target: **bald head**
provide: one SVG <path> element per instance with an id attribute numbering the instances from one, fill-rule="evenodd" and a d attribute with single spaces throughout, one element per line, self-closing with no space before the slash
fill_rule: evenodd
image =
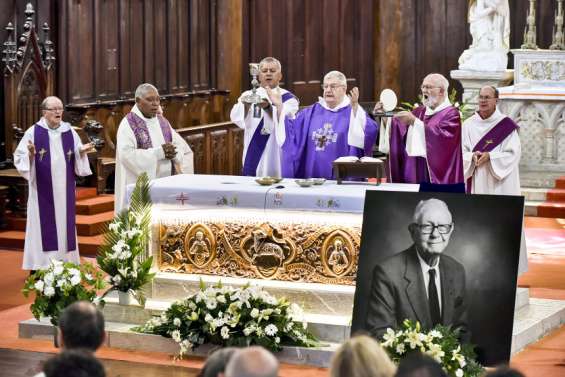
<path id="1" fill-rule="evenodd" d="M 279 364 L 276 358 L 268 351 L 261 347 L 253 346 L 240 350 L 233 355 L 228 364 L 225 371 L 225 377 L 276 377 L 278 374 L 278 370 Z"/>
<path id="2" fill-rule="evenodd" d="M 42 101 L 41 105 L 42 115 L 49 127 L 54 129 L 59 127 L 61 123 L 63 114 L 64 108 L 62 101 L 57 97 L 53 96 L 48 96 Z"/>

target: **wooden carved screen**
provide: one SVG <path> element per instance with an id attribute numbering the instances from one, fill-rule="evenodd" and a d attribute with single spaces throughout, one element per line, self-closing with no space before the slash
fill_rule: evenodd
<path id="1" fill-rule="evenodd" d="M 54 55 L 53 44 L 49 38 L 49 26 L 45 23 L 42 28 L 45 35 L 44 41 L 40 42 L 33 19 L 35 12 L 31 4 L 28 4 L 25 11 L 25 21 L 23 25 L 23 32 L 17 40 L 13 26 L 10 22 L 6 28 L 8 36 L 3 49 L 5 104 L 5 123 L 6 156 L 10 158 L 15 148 L 14 129 L 19 127 L 22 131 L 33 125 L 41 116 L 40 104 L 45 97 L 53 94 L 53 69 Z"/>

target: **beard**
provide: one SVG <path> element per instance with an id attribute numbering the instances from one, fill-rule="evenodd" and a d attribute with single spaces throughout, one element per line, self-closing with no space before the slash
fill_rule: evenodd
<path id="1" fill-rule="evenodd" d="M 438 96 L 424 95 L 422 101 L 423 105 L 430 108 L 435 108 L 438 104 L 439 106 L 440 99 Z"/>

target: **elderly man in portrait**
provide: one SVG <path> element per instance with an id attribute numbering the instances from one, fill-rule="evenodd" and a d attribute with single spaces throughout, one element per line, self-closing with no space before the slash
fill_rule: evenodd
<path id="1" fill-rule="evenodd" d="M 519 172 L 519 165 L 521 154 L 521 145 L 518 133 L 519 126 L 511 119 L 499 111 L 497 107 L 499 94 L 497 88 L 490 86 L 483 86 L 479 93 L 478 111 L 463 123 L 462 138 L 464 173 L 466 179 L 467 193 L 501 195 L 521 195 Z M 527 270 L 527 255 L 525 238 L 522 233 L 519 269 L 519 275 Z"/>
<path id="2" fill-rule="evenodd" d="M 244 147 L 242 160 L 243 164 L 242 174 L 246 176 L 264 176 L 281 177 L 281 152 L 274 136 L 273 110 L 265 88 L 269 88 L 281 94 L 284 111 L 294 116 L 299 109 L 299 101 L 290 91 L 280 88 L 279 84 L 282 77 L 282 68 L 280 62 L 272 57 L 265 57 L 259 64 L 259 78 L 260 86 L 257 90 L 257 94 L 263 98 L 263 103 L 251 105 L 242 101 L 247 95 L 251 94 L 251 90 L 246 91 L 239 97 L 238 101 L 233 107 L 230 114 L 231 121 L 244 130 Z"/>
<path id="3" fill-rule="evenodd" d="M 419 321 L 424 329 L 430 329 L 439 324 L 450 325 L 461 328 L 460 337 L 462 341 L 469 341 L 465 292 L 465 271 L 463 266 L 453 258 L 444 253 L 454 229 L 452 216 L 445 202 L 434 198 L 420 201 L 415 209 L 412 222 L 408 227 L 413 243 L 409 248 L 384 260 L 374 268 L 367 313 L 366 328 L 375 336 L 381 338 L 387 328 L 398 329 L 405 319 Z"/>
<path id="4" fill-rule="evenodd" d="M 396 114 L 383 136 L 379 148 L 384 153 L 389 153 L 389 164 L 391 181 L 397 183 L 464 184 L 461 148 L 461 123 L 459 111 L 449 102 L 448 93 L 448 80 L 440 74 L 435 73 L 425 76 L 421 86 L 423 105 L 417 107 L 412 111 L 402 111 Z M 376 111 L 382 110 L 382 105 L 379 101 L 375 107 Z"/>
<path id="5" fill-rule="evenodd" d="M 127 200 L 126 195 L 127 185 L 135 183 L 138 176 L 144 172 L 148 174 L 149 179 L 153 179 L 183 173 L 193 173 L 193 153 L 184 139 L 173 129 L 168 121 L 163 116 L 159 115 L 160 101 L 158 90 L 152 84 L 144 83 L 137 87 L 135 94 L 136 103 L 128 114 L 124 117 L 119 126 L 117 134 L 115 180 L 115 212 L 118 213 L 126 207 Z"/>
<path id="6" fill-rule="evenodd" d="M 282 147 L 283 159 L 283 177 L 289 177 L 306 178 L 319 177 L 330 179 L 334 178 L 332 162 L 341 156 L 371 156 L 373 147 L 377 138 L 378 126 L 373 120 L 369 118 L 363 108 L 358 105 L 359 91 L 357 87 L 353 87 L 348 96 L 346 78 L 344 74 L 338 71 L 331 71 L 325 75 L 322 86 L 323 98 L 319 98 L 318 102 L 300 111 L 295 118 L 285 113 L 280 93 L 268 89 L 269 96 L 279 115 L 276 119 L 275 133 L 278 145 Z"/>
<path id="7" fill-rule="evenodd" d="M 87 153 L 94 150 L 92 144 L 82 144 L 78 135 L 69 123 L 62 121 L 64 107 L 62 101 L 56 97 L 46 97 L 41 104 L 42 118 L 27 130 L 14 153 L 14 164 L 18 171 L 29 183 L 26 229 L 23 262 L 23 268 L 32 271 L 47 268 L 52 259 L 80 263 L 76 233 L 75 184 L 75 176 L 86 176 L 91 174 Z"/>

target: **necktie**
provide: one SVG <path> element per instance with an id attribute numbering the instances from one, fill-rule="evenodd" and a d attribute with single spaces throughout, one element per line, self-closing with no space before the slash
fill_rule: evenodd
<path id="1" fill-rule="evenodd" d="M 429 269 L 429 277 L 428 296 L 430 312 L 432 322 L 432 326 L 434 326 L 441 323 L 441 316 L 437 289 L 435 281 L 436 272 L 435 269 Z"/>

